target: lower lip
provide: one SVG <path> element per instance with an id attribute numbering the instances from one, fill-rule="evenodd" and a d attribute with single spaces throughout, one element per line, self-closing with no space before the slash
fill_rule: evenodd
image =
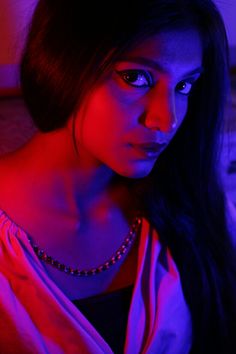
<path id="1" fill-rule="evenodd" d="M 156 159 L 159 155 L 161 151 L 161 147 L 159 150 L 154 149 L 156 150 L 154 150 L 141 147 L 138 145 L 132 145 L 132 146 L 139 155 L 140 156 L 146 159 L 148 158 L 149 159 Z"/>

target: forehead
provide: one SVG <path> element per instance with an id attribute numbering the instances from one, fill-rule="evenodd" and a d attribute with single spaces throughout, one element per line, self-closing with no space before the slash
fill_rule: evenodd
<path id="1" fill-rule="evenodd" d="M 143 41 L 124 55 L 124 59 L 128 59 L 130 60 L 140 58 L 149 59 L 157 62 L 165 71 L 175 70 L 176 66 L 191 70 L 195 67 L 201 66 L 202 60 L 202 42 L 199 33 L 193 29 L 183 30 L 163 32 L 155 35 Z"/>

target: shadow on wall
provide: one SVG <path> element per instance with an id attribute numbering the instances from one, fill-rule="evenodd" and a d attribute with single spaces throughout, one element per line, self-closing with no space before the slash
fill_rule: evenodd
<path id="1" fill-rule="evenodd" d="M 28 25 L 33 11 L 38 0 L 0 0 L 0 41 L 1 45 L 0 50 L 0 94 L 4 92 L 4 89 L 8 91 L 10 90 L 14 90 L 19 87 L 18 81 L 18 65 Z"/>
<path id="2" fill-rule="evenodd" d="M 24 105 L 22 98 L 12 98 L 0 98 L 0 156 L 15 150 L 20 147 L 30 139 L 34 134 L 37 131 L 33 123 L 29 114 Z"/>

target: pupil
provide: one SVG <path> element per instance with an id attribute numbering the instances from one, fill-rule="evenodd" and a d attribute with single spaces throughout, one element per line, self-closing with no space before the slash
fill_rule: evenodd
<path id="1" fill-rule="evenodd" d="M 132 82 L 137 80 L 137 74 L 135 73 L 130 73 L 128 74 L 127 75 L 127 79 Z"/>
<path id="2" fill-rule="evenodd" d="M 187 87 L 186 86 L 185 82 L 181 82 L 179 85 L 179 89 L 183 89 Z"/>

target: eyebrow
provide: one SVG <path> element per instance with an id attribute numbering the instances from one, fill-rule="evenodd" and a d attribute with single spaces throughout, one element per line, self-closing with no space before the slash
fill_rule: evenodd
<path id="1" fill-rule="evenodd" d="M 144 57 L 135 57 L 129 56 L 127 57 L 123 57 L 118 61 L 123 61 L 133 63 L 135 63 L 147 66 L 157 71 L 161 72 L 166 73 L 167 71 L 161 64 L 151 59 Z M 201 66 L 195 69 L 190 71 L 185 74 L 185 76 L 190 75 L 201 73 L 204 71 L 204 68 Z"/>

